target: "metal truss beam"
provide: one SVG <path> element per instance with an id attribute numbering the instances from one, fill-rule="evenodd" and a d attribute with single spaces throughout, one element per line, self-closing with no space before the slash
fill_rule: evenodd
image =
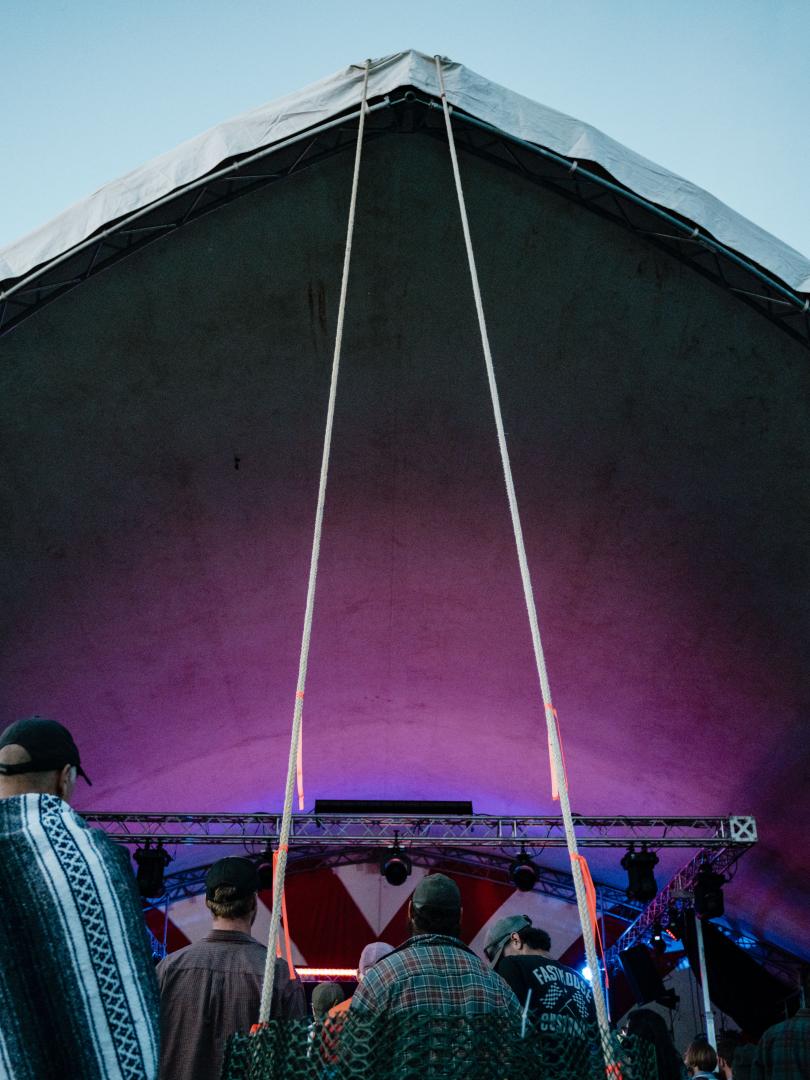
<path id="1" fill-rule="evenodd" d="M 697 229 L 693 223 L 644 199 L 613 181 L 598 165 L 571 160 L 542 147 L 517 139 L 467 114 L 454 110 L 456 142 L 462 154 L 474 155 L 517 174 L 618 224 L 692 268 L 761 313 L 797 340 L 810 348 L 810 298 L 796 293 L 754 263 Z M 11 280 L 0 294 L 0 336 L 43 306 L 123 258 L 240 197 L 282 180 L 354 146 L 358 112 L 353 112 L 226 165 L 118 221 L 57 258 L 17 280 Z M 366 130 L 369 141 L 384 135 L 421 133 L 446 142 L 436 99 L 404 87 L 397 98 L 372 101 Z"/>
<path id="2" fill-rule="evenodd" d="M 294 814 L 289 844 L 325 848 L 336 845 L 377 849 L 398 840 L 403 846 L 520 848 L 524 844 L 529 852 L 567 845 L 561 816 L 533 817 L 482 815 L 459 816 L 399 815 L 330 815 Z M 247 843 L 276 845 L 280 833 L 281 815 L 262 813 L 235 814 L 131 813 L 89 811 L 82 816 L 120 841 L 131 844 L 160 840 L 165 844 L 224 844 Z M 580 847 L 624 847 L 642 843 L 654 848 L 744 848 L 756 842 L 756 824 L 752 817 L 573 817 Z"/>
<path id="3" fill-rule="evenodd" d="M 534 892 L 575 905 L 576 895 L 570 873 L 543 865 L 537 859 L 544 849 L 565 847 L 561 817 L 364 815 L 297 815 L 293 816 L 288 867 L 291 874 L 373 862 L 397 840 L 416 866 L 438 867 L 459 874 L 509 884 L 509 869 L 516 851 L 524 848 L 532 855 L 539 873 Z M 717 873 L 726 873 L 757 840 L 756 822 L 751 816 L 711 817 L 574 817 L 579 846 L 618 848 L 644 844 L 652 850 L 673 847 L 698 849 L 695 855 L 647 906 L 628 898 L 623 888 L 596 882 L 598 911 L 628 923 L 627 928 L 605 957 L 609 968 L 616 968 L 622 950 L 649 938 L 654 922 L 666 917 L 673 905 L 681 908 L 691 905 L 697 871 L 708 862 Z M 87 812 L 83 816 L 89 824 L 99 826 L 120 843 L 131 846 L 160 841 L 165 845 L 240 846 L 257 859 L 278 843 L 281 815 Z M 213 860 L 209 858 L 200 865 L 165 876 L 166 894 L 151 907 L 160 909 L 203 892 L 205 876 Z M 802 962 L 786 952 L 720 923 L 720 928 L 776 973 L 794 975 Z"/>
<path id="4" fill-rule="evenodd" d="M 456 864 L 458 871 L 507 882 L 510 861 L 519 850 L 525 850 L 536 860 L 544 849 L 566 847 L 562 817 L 379 815 L 294 815 L 290 829 L 290 872 L 372 861 L 382 851 L 397 841 L 417 865 Z M 727 867 L 757 840 L 756 823 L 752 817 L 576 817 L 574 821 L 579 847 L 624 848 L 641 843 L 651 848 L 699 848 L 698 862 L 708 858 Z M 88 812 L 83 815 L 89 824 L 100 826 L 115 840 L 130 845 L 161 841 L 164 845 L 241 845 L 254 856 L 277 846 L 281 823 L 280 814 L 216 814 Z M 601 909 L 629 922 L 639 919 L 641 905 L 629 900 L 621 889 L 600 884 L 597 889 Z M 570 874 L 541 866 L 536 890 L 571 903 L 576 901 Z M 168 876 L 167 885 L 173 899 L 199 892 L 206 867 Z"/>
<path id="5" fill-rule="evenodd" d="M 708 863 L 717 874 L 723 874 L 733 866 L 745 851 L 747 845 L 732 845 L 711 849 L 705 848 L 697 853 L 671 880 L 644 909 L 637 918 L 605 954 L 606 967 L 614 970 L 619 964 L 619 954 L 633 945 L 647 941 L 656 922 L 667 923 L 671 909 L 693 906 L 695 886 L 699 870 Z"/>
<path id="6" fill-rule="evenodd" d="M 694 906 L 694 887 L 698 871 L 707 862 L 715 872 L 724 874 L 731 869 L 744 852 L 740 847 L 726 849 L 704 850 L 695 855 L 673 878 L 643 910 L 605 954 L 606 965 L 611 972 L 620 966 L 619 953 L 639 943 L 649 944 L 653 927 L 656 921 L 666 925 L 672 912 L 685 910 Z M 791 980 L 798 986 L 801 972 L 809 966 L 807 961 L 737 927 L 727 919 L 712 919 L 712 924 L 739 947 L 746 950 L 757 962 L 778 978 Z"/>

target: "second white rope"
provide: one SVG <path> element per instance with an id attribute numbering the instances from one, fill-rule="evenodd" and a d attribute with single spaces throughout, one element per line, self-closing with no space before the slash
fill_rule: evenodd
<path id="1" fill-rule="evenodd" d="M 609 1022 L 600 980 L 596 949 L 571 813 L 567 785 L 535 603 L 501 410 L 498 391 L 475 260 L 440 57 L 434 56 L 465 243 L 491 398 L 519 565 L 543 701 L 549 744 L 560 797 L 560 803 L 587 960 L 593 975 L 594 1000 L 606 1064 L 611 1065 Z"/>

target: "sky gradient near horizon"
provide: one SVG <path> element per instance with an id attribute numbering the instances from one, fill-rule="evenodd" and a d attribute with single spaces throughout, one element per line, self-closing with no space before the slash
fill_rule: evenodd
<path id="1" fill-rule="evenodd" d="M 686 0 L 678 5 L 632 0 L 484 4 L 476 0 L 384 6 L 360 0 L 351 5 L 305 0 L 296 5 L 239 0 L 226 5 L 208 0 L 143 0 L 139 4 L 94 1 L 32 0 L 26 5 L 0 0 L 0 57 L 6 85 L 6 119 L 0 143 L 0 249 L 34 229 L 101 186 L 226 119 L 299 88 L 353 62 L 410 48 L 447 55 L 494 81 L 598 127 L 627 146 L 712 192 L 739 212 L 806 255 L 810 255 L 810 199 L 805 178 L 810 168 L 810 125 L 805 117 L 810 75 L 810 5 L 802 0 L 782 0 L 774 6 L 755 0 L 720 0 L 712 5 Z"/>

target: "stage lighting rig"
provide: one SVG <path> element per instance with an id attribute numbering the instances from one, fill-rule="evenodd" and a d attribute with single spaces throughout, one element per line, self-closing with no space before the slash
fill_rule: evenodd
<path id="1" fill-rule="evenodd" d="M 380 862 L 380 871 L 390 885 L 399 886 L 403 884 L 413 871 L 411 861 L 401 849 L 396 839 L 393 847 L 384 853 Z"/>
<path id="2" fill-rule="evenodd" d="M 151 847 L 151 843 L 148 839 L 143 848 L 135 849 L 134 860 L 137 866 L 136 880 L 141 896 L 147 899 L 154 899 L 162 897 L 165 891 L 164 876 L 165 869 L 172 860 L 171 856 L 165 851 L 162 841 L 158 841 L 156 849 Z"/>
<path id="3" fill-rule="evenodd" d="M 526 853 L 525 845 L 521 845 L 521 854 L 512 862 L 509 871 L 509 877 L 520 892 L 531 892 L 539 878 L 539 870 Z"/>
<path id="4" fill-rule="evenodd" d="M 694 890 L 694 903 L 696 915 L 702 918 L 709 919 L 722 916 L 724 912 L 724 899 L 722 887 L 728 880 L 722 875 L 714 871 L 709 863 L 704 862 L 697 873 Z"/>
<path id="5" fill-rule="evenodd" d="M 658 889 L 654 874 L 654 868 L 659 862 L 658 856 L 647 849 L 646 844 L 642 844 L 640 852 L 635 850 L 636 845 L 632 844 L 621 861 L 621 866 L 627 871 L 628 879 L 627 894 L 628 898 L 644 903 L 651 901 L 657 895 Z"/>

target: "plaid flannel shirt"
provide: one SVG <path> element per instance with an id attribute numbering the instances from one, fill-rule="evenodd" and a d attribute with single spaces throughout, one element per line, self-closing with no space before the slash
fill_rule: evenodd
<path id="1" fill-rule="evenodd" d="M 763 1034 L 752 1061 L 751 1074 L 752 1080 L 806 1080 L 810 1075 L 810 1008 L 804 1008 L 797 1011 L 792 1019 L 775 1025 Z"/>
<path id="2" fill-rule="evenodd" d="M 520 1009 L 515 995 L 499 976 L 456 938 L 437 934 L 420 934 L 411 938 L 397 951 L 383 958 L 367 972 L 352 999 L 351 1012 L 379 1014 L 412 1010 L 425 1011 L 469 1017 L 495 1013 L 520 1023 Z"/>

